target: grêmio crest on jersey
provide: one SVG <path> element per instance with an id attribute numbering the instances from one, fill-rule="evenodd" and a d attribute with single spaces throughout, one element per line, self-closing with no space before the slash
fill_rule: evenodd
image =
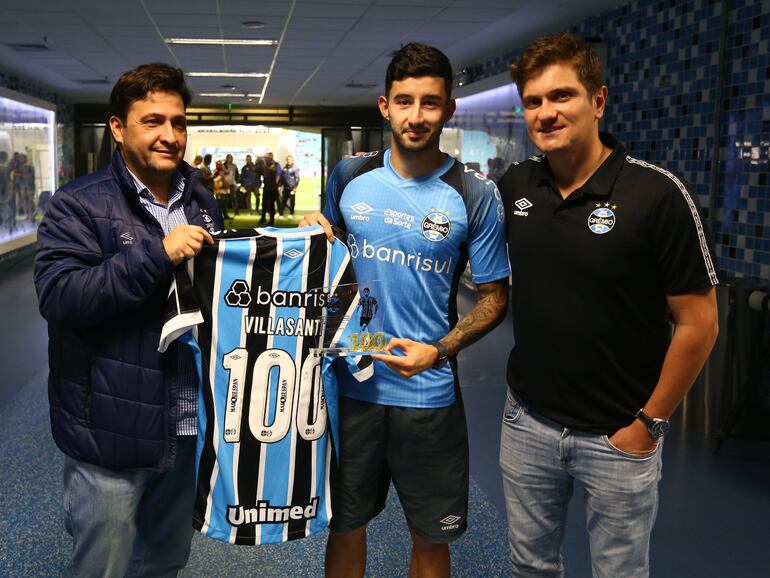
<path id="1" fill-rule="evenodd" d="M 200 381 L 196 478 L 197 486 L 193 520 L 195 528 L 209 537 L 235 544 L 266 544 L 298 539 L 326 529 L 331 515 L 329 476 L 338 436 L 337 371 L 347 371 L 360 381 L 372 375 L 371 357 L 361 355 L 360 339 L 363 309 L 347 246 L 342 242 L 329 243 L 320 227 L 286 230 L 272 228 L 226 231 L 213 235 L 215 242 L 177 270 L 168 301 L 167 313 L 159 349 L 163 352 L 175 339 L 192 347 L 199 361 Z M 333 345 L 345 351 L 345 356 L 319 355 Z"/>

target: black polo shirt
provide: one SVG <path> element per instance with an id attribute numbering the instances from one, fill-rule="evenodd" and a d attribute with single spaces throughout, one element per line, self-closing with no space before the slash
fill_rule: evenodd
<path id="1" fill-rule="evenodd" d="M 545 157 L 535 157 L 510 167 L 500 182 L 506 213 L 509 256 L 512 271 L 514 346 L 508 361 L 508 385 L 532 410 L 568 428 L 608 434 L 632 422 L 638 409 L 644 406 L 657 382 L 670 340 L 666 296 L 690 293 L 717 284 L 716 272 L 697 199 L 676 176 L 661 168 L 628 156 L 619 142 L 609 134 L 600 133 L 601 140 L 614 151 L 584 185 L 562 200 Z"/>

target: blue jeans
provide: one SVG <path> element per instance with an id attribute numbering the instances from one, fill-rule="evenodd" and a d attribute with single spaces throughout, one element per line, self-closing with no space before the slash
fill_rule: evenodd
<path id="1" fill-rule="evenodd" d="M 585 505 L 594 578 L 648 577 L 649 573 L 649 544 L 658 506 L 658 485 L 661 475 L 661 443 L 650 454 L 638 455 L 625 453 L 611 445 L 607 436 L 567 429 L 548 419 L 534 414 L 514 397 L 509 390 L 502 425 L 500 459 L 508 521 L 508 534 L 513 575 L 517 577 L 561 577 L 564 571 L 561 551 L 568 503 L 572 495 L 574 480 L 581 482 L 585 490 Z"/>
<path id="2" fill-rule="evenodd" d="M 185 436 L 177 438 L 177 454 L 174 469 L 161 473 L 145 469 L 117 471 L 65 457 L 64 469 L 65 527 L 74 540 L 71 574 L 78 577 L 173 576 L 188 562 L 193 531 L 192 518 L 195 490 L 195 472 L 194 468 L 196 436 Z"/>

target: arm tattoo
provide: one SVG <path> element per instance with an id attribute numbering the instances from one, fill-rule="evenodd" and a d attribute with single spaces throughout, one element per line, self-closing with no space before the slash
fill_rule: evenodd
<path id="1" fill-rule="evenodd" d="M 447 335 L 441 339 L 450 355 L 454 356 L 462 349 L 478 340 L 500 323 L 505 316 L 508 300 L 508 279 L 503 279 L 498 281 L 477 285 L 478 294 L 477 303 Z"/>

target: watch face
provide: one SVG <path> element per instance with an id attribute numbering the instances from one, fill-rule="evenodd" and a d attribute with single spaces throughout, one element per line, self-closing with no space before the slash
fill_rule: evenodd
<path id="1" fill-rule="evenodd" d="M 662 437 L 668 432 L 669 428 L 669 422 L 662 420 L 655 420 L 654 423 L 650 429 L 650 431 L 653 437 L 658 438 Z"/>

